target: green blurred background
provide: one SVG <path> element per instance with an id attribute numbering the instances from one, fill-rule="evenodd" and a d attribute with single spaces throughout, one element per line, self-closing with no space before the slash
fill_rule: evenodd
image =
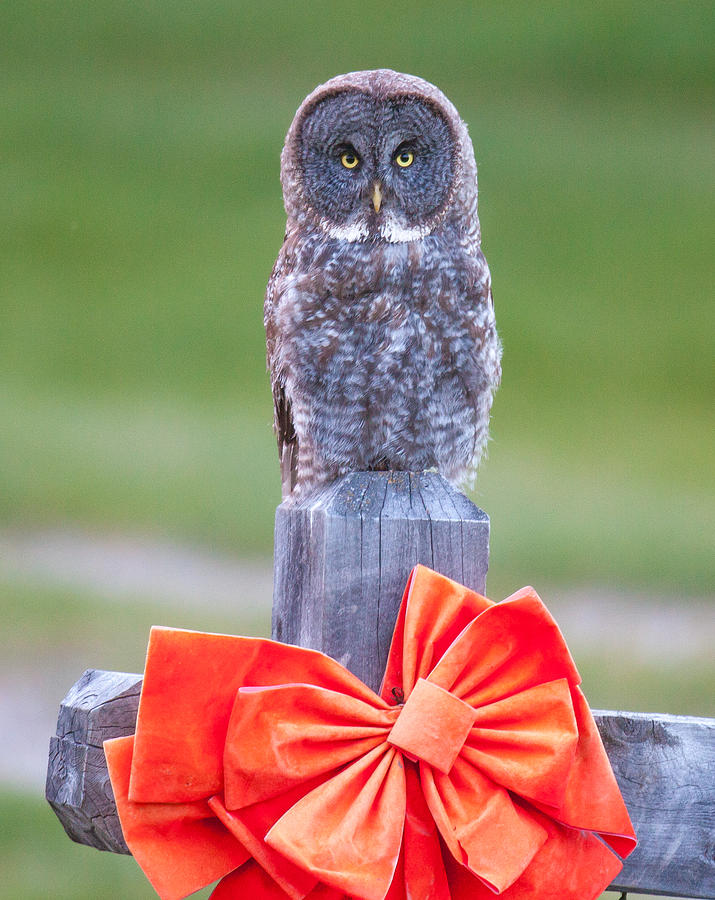
<path id="1" fill-rule="evenodd" d="M 386 66 L 420 75 L 442 87 L 469 125 L 479 165 L 483 246 L 492 270 L 498 324 L 504 345 L 504 379 L 495 401 L 489 457 L 481 469 L 473 497 L 492 517 L 491 597 L 498 599 L 525 583 L 639 598 L 644 620 L 666 602 L 696 598 L 711 621 L 713 532 L 713 250 L 715 133 L 712 126 L 714 13 L 711 2 L 382 2 L 297 4 L 293 2 L 20 0 L 0 8 L 0 534 L 70 533 L 91 542 L 94 536 L 125 535 L 252 561 L 270 559 L 274 509 L 280 498 L 262 328 L 262 293 L 283 236 L 284 216 L 278 178 L 280 149 L 295 108 L 315 85 L 342 71 Z M 234 610 L 157 602 L 151 592 L 116 603 L 98 588 L 72 592 L 7 559 L 0 567 L 0 602 L 6 623 L 0 684 L 7 731 L 39 663 L 54 692 L 46 701 L 52 709 L 85 666 L 139 670 L 150 623 L 263 634 L 269 628 L 265 600 L 246 595 Z M 152 894 L 131 862 L 70 845 L 36 790 L 7 776 L 0 783 L 4 897 L 148 897 Z M 592 705 L 714 715 L 715 665 L 709 655 L 669 656 L 666 636 L 660 653 L 647 660 L 603 650 L 578 657 Z"/>

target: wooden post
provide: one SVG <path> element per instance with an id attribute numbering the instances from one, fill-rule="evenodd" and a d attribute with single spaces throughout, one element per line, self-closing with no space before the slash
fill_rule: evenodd
<path id="1" fill-rule="evenodd" d="M 353 473 L 310 496 L 283 502 L 276 514 L 273 636 L 277 639 L 322 650 L 341 661 L 373 688 L 379 686 L 402 593 L 411 567 L 419 561 L 483 593 L 488 562 L 489 518 L 435 473 Z M 611 888 L 637 893 L 654 893 L 692 898 L 715 898 L 715 863 L 713 852 L 715 805 L 715 720 L 652 714 L 596 711 L 596 720 L 640 842 Z M 71 839 L 102 849 L 126 853 L 101 747 L 104 739 L 133 733 L 142 676 L 89 670 L 69 692 L 60 709 L 57 737 L 51 741 L 46 794 Z"/>
<path id="2" fill-rule="evenodd" d="M 436 473 L 380 472 L 352 473 L 308 497 L 282 503 L 276 514 L 274 564 L 273 637 L 284 642 L 320 650 L 338 660 L 376 691 L 383 675 L 399 606 L 409 573 L 416 563 L 424 564 L 483 594 L 485 590 L 489 553 L 489 520 L 487 515 Z"/>

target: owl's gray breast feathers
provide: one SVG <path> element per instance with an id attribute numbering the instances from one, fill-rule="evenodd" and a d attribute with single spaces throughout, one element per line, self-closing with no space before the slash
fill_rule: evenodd
<path id="1" fill-rule="evenodd" d="M 492 393 L 499 381 L 499 345 L 495 329 L 488 268 L 481 252 L 470 253 L 444 233 L 411 244 L 350 243 L 297 233 L 287 238 L 267 294 L 266 313 L 269 359 L 276 400 L 276 424 L 285 478 L 308 484 L 354 469 L 383 468 L 420 470 L 435 466 L 453 481 L 463 478 L 479 459 L 485 443 Z M 300 446 L 299 461 L 294 457 L 296 435 Z M 291 421 L 284 416 L 289 401 Z"/>

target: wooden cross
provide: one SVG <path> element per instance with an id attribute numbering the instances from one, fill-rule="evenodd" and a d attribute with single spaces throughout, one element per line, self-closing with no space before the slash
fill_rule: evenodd
<path id="1" fill-rule="evenodd" d="M 347 475 L 311 496 L 282 503 L 276 514 L 272 638 L 323 651 L 342 663 L 376 691 L 379 687 L 403 590 L 412 567 L 419 562 L 484 594 L 489 554 L 489 517 L 435 473 L 363 472 Z M 714 900 L 715 890 L 715 719 L 594 710 L 594 715 L 640 842 L 611 888 L 623 891 Z M 46 796 L 71 839 L 116 854 L 126 852 L 102 749 L 104 740 L 134 733 L 142 675 L 88 670 L 70 690 L 60 706 L 56 737 L 51 737 Z"/>

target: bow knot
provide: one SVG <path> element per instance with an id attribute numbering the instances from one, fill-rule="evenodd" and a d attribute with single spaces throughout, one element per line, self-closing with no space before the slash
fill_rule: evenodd
<path id="1" fill-rule="evenodd" d="M 463 747 L 477 716 L 476 711 L 466 703 L 445 689 L 421 677 L 408 698 L 387 739 L 390 744 L 399 749 L 412 761 L 421 760 L 447 775 Z"/>

